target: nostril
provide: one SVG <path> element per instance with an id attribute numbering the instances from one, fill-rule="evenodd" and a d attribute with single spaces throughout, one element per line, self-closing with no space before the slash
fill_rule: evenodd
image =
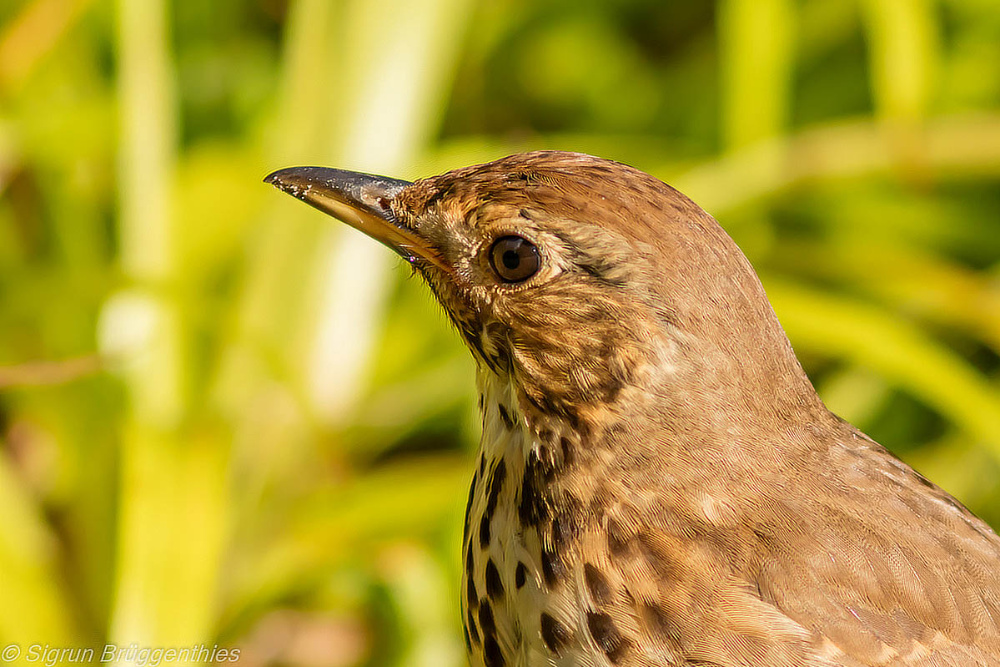
<path id="1" fill-rule="evenodd" d="M 376 198 L 376 203 L 383 211 L 387 212 L 391 212 L 391 203 L 389 199 L 380 196 Z"/>

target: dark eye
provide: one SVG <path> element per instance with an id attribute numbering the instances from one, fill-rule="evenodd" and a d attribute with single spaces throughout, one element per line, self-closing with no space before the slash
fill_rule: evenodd
<path id="1" fill-rule="evenodd" d="M 521 237 L 512 235 L 498 238 L 490 248 L 490 262 L 497 275 L 505 282 L 512 283 L 521 282 L 531 277 L 539 270 L 541 262 L 539 252 L 536 246 Z"/>

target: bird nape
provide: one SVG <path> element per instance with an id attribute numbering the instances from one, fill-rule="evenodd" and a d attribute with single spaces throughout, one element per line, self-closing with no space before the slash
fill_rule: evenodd
<path id="1" fill-rule="evenodd" d="M 825 408 L 803 371 L 747 259 L 714 219 L 681 193 L 631 166 L 582 154 L 547 151 L 516 155 L 413 182 L 318 167 L 287 168 L 267 176 L 267 182 L 377 239 L 407 259 L 426 280 L 476 358 L 484 431 L 465 516 L 463 610 L 467 646 L 473 666 L 572 665 L 661 666 L 1000 665 L 1000 537 L 956 500 Z"/>

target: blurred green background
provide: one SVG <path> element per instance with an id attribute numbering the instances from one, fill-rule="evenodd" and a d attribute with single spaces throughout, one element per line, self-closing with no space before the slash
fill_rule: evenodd
<path id="1" fill-rule="evenodd" d="M 464 663 L 458 608 L 460 522 L 477 434 L 472 364 L 427 291 L 390 252 L 260 182 L 267 171 L 294 164 L 323 164 L 412 178 L 530 148 L 581 150 L 631 163 L 679 187 L 717 217 L 757 266 L 795 347 L 828 404 L 1000 526 L 1000 8 L 994 0 L 722 0 L 711 2 L 552 0 L 0 0 L 0 644 L 240 647 L 241 664 L 458 666 Z"/>

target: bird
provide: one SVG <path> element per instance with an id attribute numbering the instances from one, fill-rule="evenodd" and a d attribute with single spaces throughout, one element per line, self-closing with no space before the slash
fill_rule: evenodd
<path id="1" fill-rule="evenodd" d="M 537 150 L 412 181 L 321 167 L 294 167 L 270 173 L 266 182 L 388 245 L 423 277 L 474 357 L 483 431 L 465 513 L 461 610 L 469 659 L 473 667 L 1000 666 L 1000 536 L 959 502 L 825 406 L 803 370 L 750 262 L 717 222 L 688 197 L 649 174 L 622 163 L 578 153 Z"/>

